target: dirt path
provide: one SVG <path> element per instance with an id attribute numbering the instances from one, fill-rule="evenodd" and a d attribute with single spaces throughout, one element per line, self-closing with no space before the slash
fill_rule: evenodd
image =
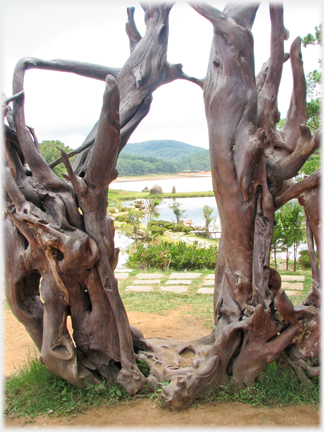
<path id="1" fill-rule="evenodd" d="M 70 426 L 71 427 L 92 427 L 96 426 L 123 427 L 159 426 L 164 427 L 197 427 L 201 426 L 218 427 L 240 427 L 244 426 L 257 427 L 261 426 L 286 427 L 320 427 L 319 414 L 310 405 L 300 405 L 296 407 L 280 408 L 256 408 L 240 403 L 216 403 L 203 405 L 178 412 L 174 412 L 158 407 L 152 399 L 137 399 L 130 402 L 123 403 L 115 407 L 105 406 L 93 409 L 85 413 L 66 418 L 59 418 L 52 416 L 42 416 L 38 418 L 31 424 L 24 418 L 5 420 L 5 427 L 17 427 L 26 426 L 34 428 L 45 427 L 53 428 Z M 146 337 L 170 337 L 180 339 L 190 339 L 194 336 L 201 336 L 209 334 L 209 330 L 204 327 L 200 321 L 190 315 L 183 315 L 184 309 L 173 311 L 164 316 L 156 314 L 129 312 L 128 314 L 131 324 L 143 331 Z M 4 310 L 4 330 L 5 342 L 4 353 L 5 357 L 4 372 L 6 376 L 15 372 L 24 362 L 28 355 L 39 355 L 31 339 L 23 327 L 9 311 Z"/>

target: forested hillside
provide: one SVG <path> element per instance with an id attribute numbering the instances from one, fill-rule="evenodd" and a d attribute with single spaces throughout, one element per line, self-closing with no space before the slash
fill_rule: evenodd
<path id="1" fill-rule="evenodd" d="M 148 157 L 152 157 L 164 160 L 170 162 L 176 162 L 182 159 L 182 158 L 190 156 L 203 150 L 201 147 L 193 146 L 182 142 L 171 140 L 152 140 L 139 143 L 128 143 L 123 150 L 122 154 L 124 153 Z"/>
<path id="2" fill-rule="evenodd" d="M 210 160 L 209 151 L 207 150 L 203 150 L 191 156 L 184 158 L 177 162 L 177 164 L 179 172 L 192 172 L 209 171 L 211 170 L 210 165 Z"/>
<path id="3" fill-rule="evenodd" d="M 167 174 L 181 172 L 189 172 L 210 171 L 209 151 L 198 147 L 186 144 L 182 142 L 169 140 L 153 140 L 135 144 L 127 144 L 125 148 L 120 155 L 117 164 L 117 168 L 119 176 L 130 176 L 150 174 Z"/>
<path id="4" fill-rule="evenodd" d="M 176 164 L 164 160 L 151 157 L 146 157 L 129 154 L 122 152 L 119 157 L 117 164 L 117 169 L 119 176 L 130 176 L 150 174 L 155 173 L 159 174 L 166 173 L 178 173 L 178 168 Z"/>

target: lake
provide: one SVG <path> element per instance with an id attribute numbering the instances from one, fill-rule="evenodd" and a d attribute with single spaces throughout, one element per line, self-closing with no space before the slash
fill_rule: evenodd
<path id="1" fill-rule="evenodd" d="M 162 187 L 163 192 L 172 192 L 172 187 L 175 186 L 176 192 L 207 191 L 212 191 L 212 182 L 210 173 L 193 177 L 189 177 L 170 179 L 156 180 L 134 181 L 115 183 L 113 182 L 110 186 L 111 189 L 118 189 L 130 191 L 141 191 L 146 187 L 151 188 L 156 184 Z M 211 230 L 220 231 L 220 222 L 215 199 L 214 197 L 195 197 L 193 198 L 177 198 L 175 201 L 181 204 L 180 209 L 186 211 L 185 220 L 192 220 L 194 225 L 204 226 L 205 222 L 203 215 L 203 208 L 206 204 L 213 209 L 213 215 L 215 218 L 211 225 Z M 156 215 L 155 219 L 159 219 L 167 221 L 175 221 L 175 217 L 169 206 L 175 199 L 169 198 L 163 200 L 156 208 Z M 127 259 L 127 255 L 125 251 L 133 241 L 125 236 L 120 234 L 116 230 L 115 241 L 115 245 L 121 249 L 121 253 L 119 261 L 119 266 L 123 265 Z M 298 246 L 298 251 L 307 249 L 307 244 L 304 243 Z M 277 258 L 284 259 L 286 255 L 285 253 L 277 253 Z M 122 203 L 125 206 L 132 205 L 134 201 L 126 201 Z M 293 248 L 289 248 L 289 258 L 293 259 Z M 150 215 L 146 214 L 143 219 L 143 223 L 147 223 Z M 219 233 L 215 236 L 219 239 Z"/>
<path id="2" fill-rule="evenodd" d="M 173 212 L 169 207 L 169 205 L 176 201 L 176 202 L 180 204 L 180 209 L 185 211 L 185 216 L 180 218 L 186 220 L 192 220 L 192 223 L 196 225 L 203 226 L 205 225 L 205 219 L 203 215 L 203 208 L 206 204 L 213 209 L 213 214 L 211 215 L 215 217 L 213 224 L 214 225 L 220 226 L 220 222 L 215 199 L 214 197 L 196 197 L 192 198 L 166 198 L 162 200 L 160 204 L 156 208 L 156 215 L 153 219 L 160 219 L 166 221 L 175 222 L 176 220 L 175 216 Z M 121 204 L 125 206 L 133 205 L 134 201 L 126 201 Z M 143 219 L 143 223 L 147 223 L 149 220 L 149 214 L 145 214 Z"/>

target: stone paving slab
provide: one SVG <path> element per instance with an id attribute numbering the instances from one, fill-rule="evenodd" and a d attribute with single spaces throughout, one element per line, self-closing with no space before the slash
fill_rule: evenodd
<path id="1" fill-rule="evenodd" d="M 116 278 L 119 279 L 127 279 L 129 276 L 129 274 L 127 273 L 115 273 Z"/>
<path id="2" fill-rule="evenodd" d="M 281 278 L 282 281 L 303 281 L 305 280 L 305 276 L 295 275 L 297 276 L 293 275 L 282 275 Z"/>
<path id="3" fill-rule="evenodd" d="M 213 294 L 214 290 L 214 288 L 200 288 L 199 290 L 198 288 L 197 294 Z"/>
<path id="4" fill-rule="evenodd" d="M 172 273 L 169 278 L 170 279 L 194 279 L 199 277 L 200 275 L 201 277 L 201 273 L 188 273 L 185 272 L 181 273 Z"/>
<path id="5" fill-rule="evenodd" d="M 189 285 L 193 282 L 190 280 L 185 280 L 177 279 L 175 280 L 170 280 L 166 282 L 166 285 L 179 284 Z"/>
<path id="6" fill-rule="evenodd" d="M 296 283 L 282 282 L 281 288 L 289 290 L 303 290 L 304 288 L 303 283 Z"/>
<path id="7" fill-rule="evenodd" d="M 184 286 L 161 286 L 160 289 L 162 291 L 164 291 L 176 293 L 183 293 L 188 291 L 188 287 Z"/>
<path id="8" fill-rule="evenodd" d="M 139 279 L 157 279 L 155 278 L 160 279 L 161 277 L 161 273 L 140 273 L 135 276 Z"/>
<path id="9" fill-rule="evenodd" d="M 149 286 L 128 286 L 125 290 L 125 291 L 142 292 L 149 292 L 153 291 L 153 288 Z"/>
<path id="10" fill-rule="evenodd" d="M 207 286 L 210 285 L 208 286 L 213 285 L 214 287 L 214 280 L 206 280 L 203 282 L 203 286 Z"/>
<path id="11" fill-rule="evenodd" d="M 296 295 L 301 295 L 300 291 L 294 291 L 290 290 L 286 292 L 287 296 L 289 297 L 298 296 Z"/>
<path id="12" fill-rule="evenodd" d="M 135 280 L 134 279 L 133 284 L 137 285 L 138 283 L 138 285 L 149 284 L 160 284 L 160 278 L 159 280 L 155 279 L 153 280 Z"/>
<path id="13" fill-rule="evenodd" d="M 210 274 L 206 276 L 205 275 L 205 279 L 209 279 L 207 280 L 212 279 L 214 280 L 215 278 L 215 274 Z"/>

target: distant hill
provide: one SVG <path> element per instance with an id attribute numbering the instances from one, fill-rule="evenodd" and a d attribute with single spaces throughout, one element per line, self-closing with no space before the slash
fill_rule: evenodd
<path id="1" fill-rule="evenodd" d="M 191 172 L 209 171 L 211 170 L 210 163 L 210 159 L 209 150 L 203 150 L 194 154 L 182 159 L 176 162 L 179 172 L 186 172 L 193 173 Z"/>
<path id="2" fill-rule="evenodd" d="M 178 168 L 176 164 L 171 162 L 156 158 L 150 157 L 139 156 L 121 152 L 117 162 L 117 166 L 116 166 L 119 176 L 131 176 L 151 174 L 153 173 L 160 174 L 178 173 Z"/>
<path id="3" fill-rule="evenodd" d="M 151 140 L 139 143 L 128 143 L 123 150 L 121 154 L 126 154 L 124 153 L 140 156 L 151 157 L 164 160 L 170 162 L 177 162 L 184 158 L 185 158 L 205 150 L 200 147 L 194 146 L 182 142 L 171 140 Z"/>

